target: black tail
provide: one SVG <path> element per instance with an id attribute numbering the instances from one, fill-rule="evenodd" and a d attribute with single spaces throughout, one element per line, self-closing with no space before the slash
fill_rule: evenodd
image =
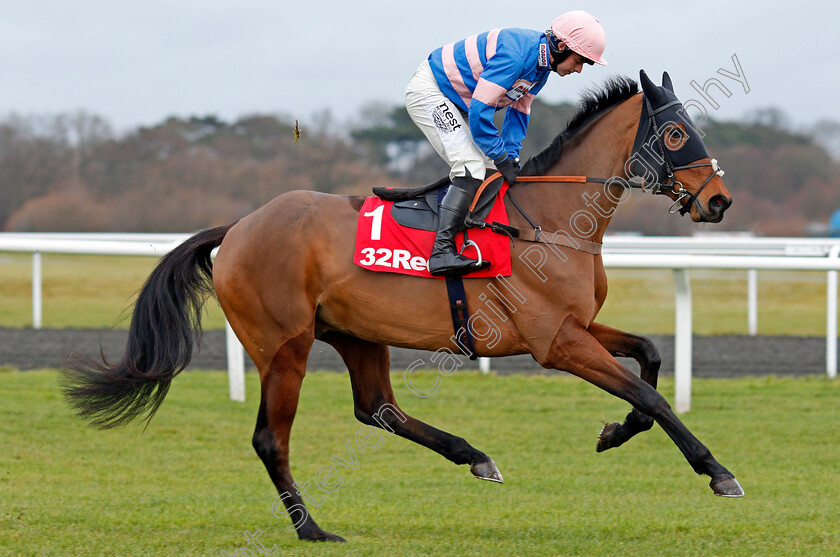
<path id="1" fill-rule="evenodd" d="M 117 364 L 109 364 L 102 355 L 103 363 L 79 356 L 71 356 L 67 369 L 63 370 L 62 387 L 70 405 L 93 426 L 107 428 L 123 426 L 138 418 L 148 423 L 167 394 L 172 378 L 188 365 L 201 334 L 201 311 L 204 301 L 213 292 L 211 251 L 221 244 L 232 224 L 199 232 L 167 254 L 156 267 L 142 288 L 135 303 L 124 355 Z"/>

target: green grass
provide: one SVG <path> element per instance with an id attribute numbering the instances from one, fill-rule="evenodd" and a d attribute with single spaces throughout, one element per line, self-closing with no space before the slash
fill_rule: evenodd
<path id="1" fill-rule="evenodd" d="M 78 256 L 45 254 L 43 258 L 43 327 L 48 328 L 128 328 L 126 309 L 156 263 L 157 259 L 146 257 Z M 759 275 L 759 333 L 773 335 L 824 336 L 825 332 L 826 280 L 824 272 L 763 272 Z M 674 334 L 674 287 L 671 271 L 608 270 L 610 289 L 607 300 L 598 320 L 621 329 L 642 334 Z M 747 334 L 747 293 L 746 272 L 724 271 L 693 271 L 691 277 L 695 334 L 704 335 Z M 31 255 L 0 254 L 0 327 L 26 327 L 32 325 L 31 293 Z M 211 302 L 206 305 L 205 329 L 220 329 L 224 327 L 224 319 L 218 304 Z"/>
<path id="2" fill-rule="evenodd" d="M 43 254 L 42 259 L 43 328 L 128 328 L 130 314 L 126 312 L 137 293 L 159 260 L 151 257 L 92 256 Z M 0 253 L 0 327 L 32 327 L 32 302 L 31 255 Z M 205 325 L 208 329 L 224 329 L 224 317 L 217 303 L 208 303 Z"/>
<path id="3" fill-rule="evenodd" d="M 394 389 L 405 411 L 462 437 L 494 458 L 505 477 L 505 485 L 474 481 L 467 469 L 403 439 L 388 436 L 376 453 L 357 452 L 358 470 L 342 472 L 345 483 L 318 508 L 309 507 L 323 528 L 348 538 L 348 545 L 302 544 L 270 510 L 276 494 L 250 444 L 256 410 L 257 377 L 247 375 L 248 403 L 229 402 L 225 374 L 190 372 L 179 378 L 146 432 L 139 427 L 103 432 L 90 429 L 73 417 L 58 393 L 55 371 L 0 373 L 0 555 L 221 555 L 247 546 L 242 532 L 262 530 L 261 542 L 285 555 L 840 555 L 837 515 L 840 485 L 837 479 L 837 441 L 840 437 L 840 383 L 819 377 L 694 380 L 692 411 L 682 417 L 686 424 L 740 480 L 748 495 L 741 499 L 717 499 L 707 486 L 708 478 L 695 475 L 671 441 L 658 426 L 617 449 L 596 455 L 593 447 L 602 420 L 620 420 L 628 405 L 577 379 L 558 376 L 485 376 L 469 371 L 446 377 L 434 396 L 420 399 L 407 392 L 400 374 L 393 375 Z M 352 417 L 352 399 L 347 375 L 315 372 L 306 378 L 292 440 L 292 468 L 298 482 L 313 481 L 315 472 L 335 455 L 347 455 L 344 445 L 360 426 Z M 411 377 L 418 388 L 430 387 L 435 378 L 429 372 Z M 666 378 L 660 387 L 669 399 L 674 384 Z"/>
<path id="4" fill-rule="evenodd" d="M 766 272 L 758 272 L 758 328 L 761 335 L 825 336 L 826 323 L 826 274 L 821 272 Z M 598 320 L 624 330 L 646 334 L 673 334 L 675 314 L 673 277 L 671 271 L 627 270 L 608 270 L 609 293 Z M 691 271 L 692 306 L 695 335 L 748 334 L 747 276 L 746 271 Z"/>

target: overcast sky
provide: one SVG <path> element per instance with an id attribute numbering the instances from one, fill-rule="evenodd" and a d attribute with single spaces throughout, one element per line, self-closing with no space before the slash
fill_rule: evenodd
<path id="1" fill-rule="evenodd" d="M 436 47 L 496 27 L 520 27 L 543 30 L 563 11 L 585 8 L 599 18 L 607 31 L 606 66 L 585 67 L 583 74 L 562 78 L 553 74 L 539 98 L 547 101 L 576 100 L 581 90 L 619 73 L 638 79 L 639 68 L 658 79 L 664 69 L 671 74 L 678 97 L 702 102 L 713 118 L 736 119 L 751 110 L 773 106 L 782 109 L 796 125 L 807 125 L 825 117 L 840 121 L 840 34 L 836 29 L 840 9 L 835 2 L 744 0 L 555 2 L 412 0 L 271 0 L 149 0 L 122 2 L 111 0 L 0 0 L 0 114 L 46 114 L 83 109 L 106 118 L 119 130 L 158 123 L 166 117 L 214 114 L 227 120 L 254 113 L 285 115 L 306 122 L 326 108 L 343 121 L 371 101 L 402 104 L 405 87 L 418 64 Z M 702 85 L 715 76 L 731 94 L 709 89 L 718 109 L 691 87 L 692 80 Z M 732 58 L 736 54 L 750 93 L 737 81 L 716 72 L 720 69 L 737 74 Z"/>

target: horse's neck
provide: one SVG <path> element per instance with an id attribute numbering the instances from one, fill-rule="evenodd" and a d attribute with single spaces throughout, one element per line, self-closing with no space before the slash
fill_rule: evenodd
<path id="1" fill-rule="evenodd" d="M 546 231 L 562 230 L 591 241 L 600 242 L 623 195 L 628 195 L 620 185 L 561 183 L 530 184 L 516 191 L 517 200 L 522 197 L 524 210 Z M 613 177 L 626 178 L 624 166 L 631 153 L 641 107 L 640 94 L 619 105 L 582 130 L 566 145 L 560 159 L 548 170 L 547 175 L 584 176 L 607 179 Z"/>

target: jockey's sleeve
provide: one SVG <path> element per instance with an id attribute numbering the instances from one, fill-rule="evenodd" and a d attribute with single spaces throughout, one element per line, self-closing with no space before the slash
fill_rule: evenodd
<path id="1" fill-rule="evenodd" d="M 505 142 L 499 135 L 499 131 L 494 124 L 493 117 L 497 106 L 504 98 L 507 92 L 525 71 L 521 62 L 524 57 L 514 45 L 500 46 L 497 52 L 487 63 L 478 81 L 469 106 L 469 119 L 470 130 L 477 145 L 491 159 L 501 158 L 507 152 Z M 514 132 L 514 138 L 520 133 L 524 138 L 524 127 L 520 131 Z M 528 126 L 526 117 L 524 126 Z M 516 125 L 521 127 L 522 121 Z"/>
<path id="2" fill-rule="evenodd" d="M 522 142 L 525 138 L 530 116 L 530 106 L 535 96 L 542 88 L 546 81 L 539 82 L 519 99 L 508 107 L 501 130 L 501 136 L 504 146 L 504 151 L 510 156 L 514 158 L 518 157 L 521 149 Z"/>

